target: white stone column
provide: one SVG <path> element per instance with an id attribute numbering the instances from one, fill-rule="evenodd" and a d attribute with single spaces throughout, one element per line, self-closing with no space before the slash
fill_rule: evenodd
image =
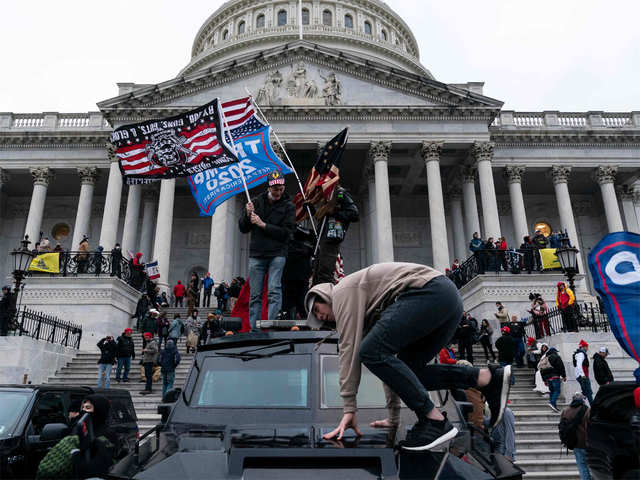
<path id="1" fill-rule="evenodd" d="M 128 188 L 128 195 L 121 246 L 122 252 L 132 251 L 136 250 L 136 241 L 138 232 L 139 216 L 142 191 L 142 185 L 130 185 Z"/>
<path id="2" fill-rule="evenodd" d="M 143 208 L 143 218 L 139 246 L 138 251 L 143 254 L 143 259 L 146 261 L 152 260 L 152 249 L 154 233 L 156 207 L 158 195 L 156 189 L 150 186 L 145 186 L 142 192 Z M 125 256 L 127 251 L 123 249 Z M 132 251 L 134 254 L 138 252 Z"/>
<path id="3" fill-rule="evenodd" d="M 453 236 L 455 257 L 462 263 L 468 255 L 467 243 L 467 239 L 465 235 L 465 231 L 462 204 L 461 188 L 457 185 L 451 188 L 447 196 L 450 201 L 450 209 L 453 228 Z"/>
<path id="4" fill-rule="evenodd" d="M 115 246 L 118 227 L 120 211 L 120 206 L 123 182 L 122 177 L 117 160 L 111 162 L 108 181 L 107 192 L 105 200 L 104 210 L 99 243 L 107 252 Z"/>
<path id="5" fill-rule="evenodd" d="M 571 167 L 567 166 L 559 166 L 557 165 L 552 167 L 551 172 L 556 198 L 560 220 L 562 230 L 567 232 L 572 246 L 580 249 L 571 200 L 568 188 L 568 181 L 571 171 Z M 587 274 L 582 258 L 582 251 L 577 254 L 578 266 L 580 273 Z"/>
<path id="6" fill-rule="evenodd" d="M 465 233 L 465 243 L 468 245 L 472 238 L 474 232 L 478 232 L 479 236 L 482 236 L 479 219 L 475 187 L 475 181 L 477 173 L 476 169 L 472 167 L 463 167 L 461 172 L 462 178 L 462 185 L 464 205 Z M 465 259 L 470 253 L 467 246 L 465 250 Z"/>
<path id="7" fill-rule="evenodd" d="M 28 235 L 31 242 L 30 247 L 34 248 L 36 242 L 40 241 L 40 232 L 43 217 L 48 185 L 52 178 L 52 173 L 48 167 L 39 167 L 30 169 L 34 185 L 31 200 L 25 231 L 25 235 Z"/>
<path id="8" fill-rule="evenodd" d="M 493 143 L 489 142 L 476 142 L 472 149 L 472 154 L 476 162 L 478 173 L 483 213 L 484 238 L 494 237 L 495 240 L 501 236 L 499 216 L 491 163 L 493 158 Z"/>
<path id="9" fill-rule="evenodd" d="M 71 246 L 71 250 L 77 250 L 84 235 L 89 235 L 90 222 L 91 218 L 92 210 L 93 197 L 95 185 L 99 177 L 99 170 L 93 167 L 77 168 L 81 182 L 81 186 Z"/>
<path id="10" fill-rule="evenodd" d="M 421 151 L 422 156 L 425 162 L 427 177 L 430 222 L 433 265 L 436 270 L 444 273 L 450 264 L 444 203 L 442 188 L 440 169 L 440 158 L 443 142 L 433 142 L 423 141 Z"/>
<path id="11" fill-rule="evenodd" d="M 514 246 L 519 245 L 523 240 L 524 236 L 529 235 L 528 223 L 524 203 L 521 184 L 525 170 L 525 166 L 507 166 L 504 173 L 508 184 L 515 236 Z"/>
<path id="12" fill-rule="evenodd" d="M 616 190 L 620 197 L 626 228 L 624 230 L 635 233 L 640 233 L 640 229 L 638 220 L 634 206 L 634 192 L 632 187 L 623 187 L 621 186 Z"/>
<path id="13" fill-rule="evenodd" d="M 595 177 L 600 187 L 605 210 L 605 214 L 609 233 L 623 231 L 624 229 L 614 186 L 617 170 L 617 166 L 599 166 L 595 172 Z"/>
<path id="14" fill-rule="evenodd" d="M 169 282 L 168 277 L 170 264 L 174 207 L 175 189 L 175 178 L 173 179 L 166 179 L 161 181 L 160 195 L 158 207 L 154 247 L 153 252 L 153 258 L 158 260 L 158 264 L 160 277 L 157 281 L 161 291 L 169 292 Z"/>
<path id="15" fill-rule="evenodd" d="M 392 143 L 390 142 L 380 141 L 371 143 L 369 153 L 374 164 L 375 178 L 375 197 L 376 213 L 377 263 L 394 262 L 393 239 L 388 171 L 388 159 L 391 151 Z"/>
<path id="16" fill-rule="evenodd" d="M 368 199 L 368 209 L 367 213 L 368 219 L 368 231 L 370 251 L 368 253 L 369 263 L 372 264 L 378 263 L 378 254 L 377 235 L 376 210 L 375 174 L 373 163 L 370 163 L 367 173 Z"/>
<path id="17" fill-rule="evenodd" d="M 211 274 L 216 284 L 222 281 L 230 281 L 232 277 L 232 273 L 234 262 L 233 228 L 238 229 L 238 225 L 233 223 L 234 215 L 234 205 L 231 199 L 217 207 L 211 219 L 210 249 L 208 270 Z M 242 205 L 242 209 L 246 203 L 246 199 Z"/>

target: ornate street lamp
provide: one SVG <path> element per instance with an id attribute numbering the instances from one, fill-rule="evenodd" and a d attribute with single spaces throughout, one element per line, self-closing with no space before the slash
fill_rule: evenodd
<path id="1" fill-rule="evenodd" d="M 28 273 L 28 269 L 35 255 L 32 252 L 29 248 L 30 241 L 27 234 L 21 242 L 21 248 L 12 250 L 11 255 L 14 260 L 14 268 L 12 275 L 15 281 L 15 288 L 16 294 L 19 290 L 22 282 Z"/>
<path id="2" fill-rule="evenodd" d="M 570 288 L 574 291 L 574 278 L 578 271 L 577 259 L 578 249 L 569 245 L 569 238 L 567 234 L 561 238 L 561 247 L 557 249 L 555 255 L 557 256 L 562 268 L 564 274 L 567 278 Z"/>

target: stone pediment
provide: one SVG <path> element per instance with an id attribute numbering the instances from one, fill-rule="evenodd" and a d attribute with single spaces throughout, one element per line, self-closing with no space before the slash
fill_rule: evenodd
<path id="1" fill-rule="evenodd" d="M 239 58 L 233 61 L 163 83 L 136 87 L 131 92 L 99 103 L 100 110 L 111 120 L 174 113 L 206 103 L 216 96 L 224 100 L 246 96 L 250 91 L 260 106 L 278 108 L 288 107 L 318 109 L 335 108 L 341 110 L 352 108 L 415 108 L 456 110 L 459 115 L 464 110 L 487 114 L 494 113 L 500 109 L 502 102 L 447 84 L 325 47 L 301 41 Z"/>

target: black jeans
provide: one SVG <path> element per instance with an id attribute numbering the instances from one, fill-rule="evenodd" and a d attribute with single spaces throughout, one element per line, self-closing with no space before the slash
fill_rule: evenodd
<path id="1" fill-rule="evenodd" d="M 458 355 L 458 359 L 465 359 L 473 364 L 473 342 L 470 340 L 459 341 L 458 346 L 459 351 Z"/>
<path id="2" fill-rule="evenodd" d="M 408 290 L 400 294 L 395 302 L 384 310 L 378 320 L 363 340 L 360 347 L 360 358 L 363 364 L 398 395 L 410 409 L 422 418 L 434 408 L 427 392 L 442 389 L 476 387 L 479 372 L 478 368 L 452 365 L 428 364 L 439 352 L 442 348 L 449 344 L 455 333 L 463 310 L 461 298 L 455 285 L 442 275 L 430 281 L 424 287 Z"/>
<path id="3" fill-rule="evenodd" d="M 496 356 L 492 346 L 490 337 L 486 336 L 481 336 L 480 339 L 480 343 L 482 344 L 486 358 L 486 359 L 488 363 L 491 355 L 492 361 L 496 361 Z"/>
<path id="4" fill-rule="evenodd" d="M 153 372 L 153 368 L 154 364 L 151 362 L 145 362 L 143 364 L 145 372 L 146 381 L 145 390 L 151 392 L 152 390 Z"/>
<path id="5" fill-rule="evenodd" d="M 206 307 L 210 307 L 210 303 L 211 299 L 212 289 L 206 289 L 205 287 L 203 295 L 203 308 Z"/>

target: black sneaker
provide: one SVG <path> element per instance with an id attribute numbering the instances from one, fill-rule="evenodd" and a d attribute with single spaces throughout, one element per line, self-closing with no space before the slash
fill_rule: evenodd
<path id="1" fill-rule="evenodd" d="M 422 451 L 432 449 L 439 445 L 456 437 L 458 431 L 445 417 L 445 420 L 439 421 L 428 419 L 419 420 L 407 434 L 406 438 L 401 445 L 403 449 L 413 451 Z"/>
<path id="2" fill-rule="evenodd" d="M 501 420 L 506 407 L 511 385 L 512 374 L 510 364 L 504 367 L 500 367 L 489 365 L 489 369 L 492 375 L 491 379 L 488 385 L 480 389 L 485 397 L 491 411 L 490 428 L 494 428 Z"/>

